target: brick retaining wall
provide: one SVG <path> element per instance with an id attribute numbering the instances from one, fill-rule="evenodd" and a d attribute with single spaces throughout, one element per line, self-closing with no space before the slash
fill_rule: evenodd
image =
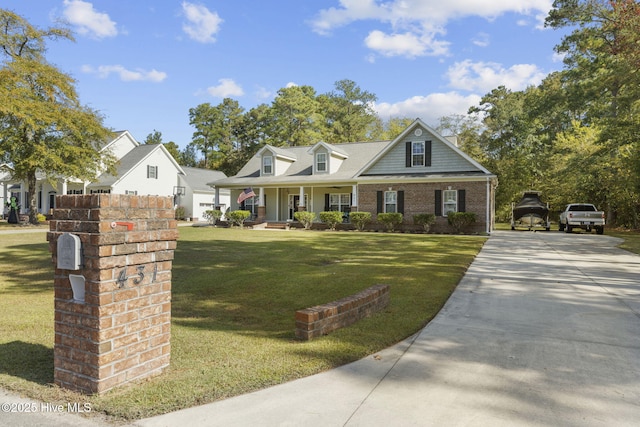
<path id="1" fill-rule="evenodd" d="M 296 322 L 296 337 L 305 340 L 309 340 L 329 333 L 340 328 L 350 325 L 361 319 L 381 310 L 387 306 L 390 300 L 390 285 L 375 285 L 357 294 L 326 304 L 297 311 L 295 316 Z"/>

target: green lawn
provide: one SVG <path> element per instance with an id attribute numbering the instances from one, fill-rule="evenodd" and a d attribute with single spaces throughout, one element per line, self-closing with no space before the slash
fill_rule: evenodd
<path id="1" fill-rule="evenodd" d="M 309 375 L 362 358 L 397 342 L 416 332 L 438 312 L 485 241 L 484 237 L 377 233 L 294 231 L 283 232 L 191 227 L 182 227 L 173 269 L 172 348 L 171 367 L 165 374 L 133 387 L 124 387 L 100 396 L 85 397 L 53 387 L 53 268 L 44 233 L 0 235 L 0 386 L 48 402 L 92 402 L 93 410 L 127 419 L 145 417 L 236 395 Z M 342 298 L 378 283 L 391 284 L 391 303 L 385 311 L 330 335 L 308 342 L 297 341 L 294 337 L 294 314 L 296 310 Z"/>

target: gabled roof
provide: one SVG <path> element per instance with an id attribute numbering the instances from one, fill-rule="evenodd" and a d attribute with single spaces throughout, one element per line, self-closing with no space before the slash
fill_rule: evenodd
<path id="1" fill-rule="evenodd" d="M 373 158 L 360 170 L 358 171 L 358 175 L 362 174 L 383 157 L 401 141 L 403 141 L 410 133 L 415 131 L 416 128 L 421 127 L 429 131 L 433 137 L 450 148 L 472 165 L 484 173 L 491 174 L 489 171 L 461 150 L 447 138 L 443 137 L 432 128 L 425 124 L 421 119 L 418 118 L 410 125 Z"/>
<path id="2" fill-rule="evenodd" d="M 141 163 L 156 152 L 159 151 L 169 158 L 175 167 L 178 173 L 184 174 L 184 171 L 162 144 L 142 144 L 134 148 L 119 160 L 115 176 L 105 173 L 99 176 L 97 181 L 88 185 L 87 187 L 109 186 L 113 186 L 123 179 Z"/>
<path id="3" fill-rule="evenodd" d="M 275 154 L 277 158 L 283 159 L 291 161 L 296 161 L 297 159 L 296 155 L 290 148 L 286 149 L 285 148 L 277 147 L 269 145 L 265 145 L 264 147 L 259 150 L 256 154 L 258 156 L 263 156 L 264 152 L 268 150 Z"/>
<path id="4" fill-rule="evenodd" d="M 218 182 L 217 186 L 230 185 L 247 185 L 247 178 L 251 178 L 252 185 L 264 184 L 265 185 L 274 184 L 298 183 L 302 181 L 309 183 L 315 182 L 322 183 L 328 183 L 338 181 L 353 181 L 358 171 L 383 148 L 387 145 L 390 141 L 379 141 L 375 142 L 364 142 L 329 145 L 339 152 L 343 153 L 346 157 L 337 172 L 330 174 L 312 175 L 314 158 L 309 146 L 290 147 L 285 150 L 297 158 L 287 170 L 285 175 L 260 177 L 261 159 L 258 151 L 235 176 L 223 179 Z"/>
<path id="5" fill-rule="evenodd" d="M 460 180 L 473 180 L 481 176 L 496 177 L 492 173 L 470 157 L 449 140 L 440 135 L 421 120 L 417 119 L 393 140 L 336 144 L 319 142 L 313 146 L 291 147 L 280 149 L 290 157 L 297 159 L 292 163 L 284 174 L 275 176 L 261 176 L 261 155 L 266 151 L 267 147 L 275 153 L 274 147 L 266 146 L 250 159 L 235 176 L 222 179 L 215 184 L 219 187 L 226 186 L 230 187 L 298 185 L 319 185 L 354 184 L 358 182 L 383 182 L 391 180 L 419 181 Z M 417 127 L 429 134 L 428 139 L 435 143 L 440 155 L 452 154 L 448 160 L 454 159 L 458 167 L 449 170 L 446 162 L 437 167 L 424 167 L 420 169 L 406 168 L 404 161 L 406 157 L 402 154 L 402 165 L 398 164 L 399 145 L 410 141 L 415 140 Z M 332 173 L 313 174 L 314 154 L 321 146 L 343 159 L 337 171 Z M 374 166 L 377 170 L 373 171 Z"/>
<path id="6" fill-rule="evenodd" d="M 324 147 L 328 151 L 330 155 L 344 159 L 348 157 L 347 153 L 334 145 L 321 141 L 314 145 L 308 150 L 309 154 L 313 154 L 320 147 Z"/>
<path id="7" fill-rule="evenodd" d="M 108 150 L 117 143 L 120 139 L 124 137 L 128 137 L 133 143 L 136 147 L 141 145 L 130 133 L 128 130 L 121 130 L 123 131 L 118 131 L 114 132 L 112 139 L 109 140 L 102 149 L 103 151 Z"/>

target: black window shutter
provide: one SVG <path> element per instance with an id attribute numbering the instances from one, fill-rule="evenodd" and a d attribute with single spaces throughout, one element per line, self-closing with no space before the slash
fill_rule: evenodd
<path id="1" fill-rule="evenodd" d="M 329 193 L 325 193 L 325 206 L 324 210 L 327 211 L 331 210 L 330 209 L 330 197 Z"/>
<path id="2" fill-rule="evenodd" d="M 377 213 L 380 213 L 384 212 L 383 207 L 383 198 L 384 196 L 382 191 L 377 191 Z"/>
<path id="3" fill-rule="evenodd" d="M 407 141 L 406 144 L 406 167 L 411 167 L 412 165 L 412 143 L 411 141 Z"/>
<path id="4" fill-rule="evenodd" d="M 435 190 L 435 215 L 438 216 L 442 216 L 442 190 Z"/>
<path id="5" fill-rule="evenodd" d="M 404 191 L 398 191 L 397 194 L 397 211 L 402 214 L 404 215 Z"/>
<path id="6" fill-rule="evenodd" d="M 425 166 L 431 166 L 432 158 L 432 142 L 430 141 L 425 141 Z"/>
<path id="7" fill-rule="evenodd" d="M 465 199 L 466 195 L 466 191 L 464 189 L 460 189 L 459 191 L 458 189 L 458 212 L 466 212 L 466 203 Z"/>

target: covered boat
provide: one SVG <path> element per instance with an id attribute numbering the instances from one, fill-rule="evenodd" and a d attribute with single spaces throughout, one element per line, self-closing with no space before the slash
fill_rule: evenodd
<path id="1" fill-rule="evenodd" d="M 534 191 L 528 191 L 523 194 L 522 199 L 516 204 L 512 206 L 511 230 L 515 230 L 516 227 L 526 227 L 530 230 L 536 228 L 543 228 L 549 231 L 550 229 L 550 225 L 548 216 L 549 212 L 548 204 L 543 203 L 540 198 L 540 192 Z"/>

